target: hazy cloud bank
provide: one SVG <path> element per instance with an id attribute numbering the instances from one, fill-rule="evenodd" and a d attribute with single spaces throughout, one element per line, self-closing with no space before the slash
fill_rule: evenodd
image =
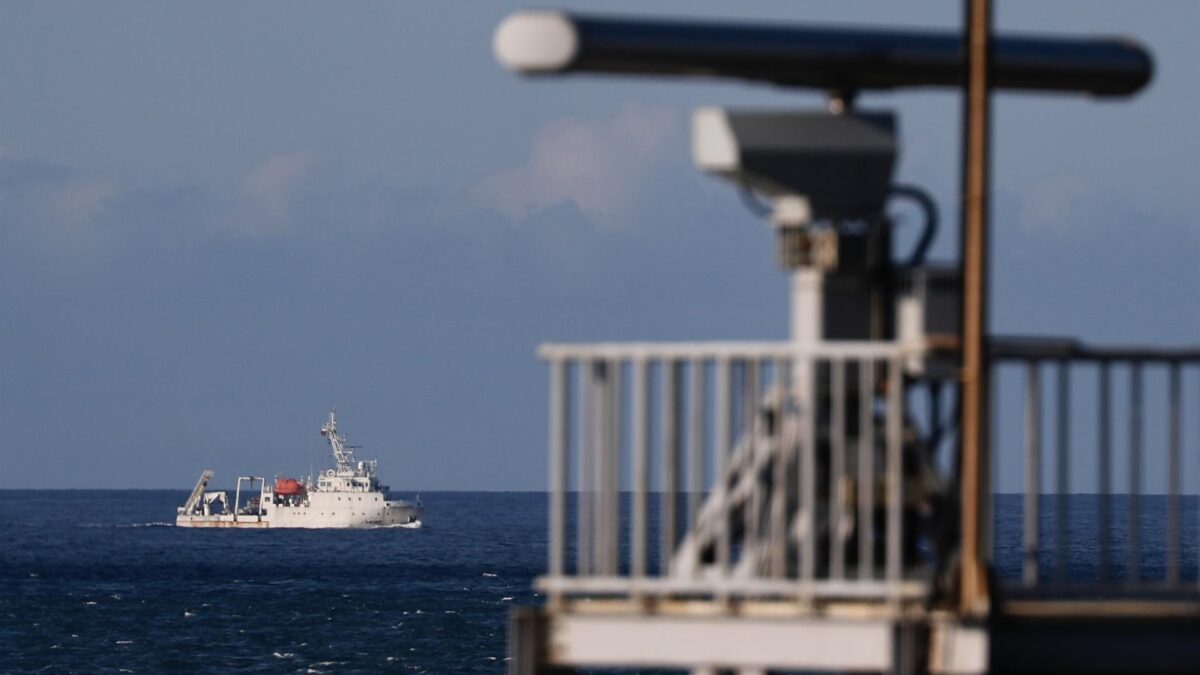
<path id="1" fill-rule="evenodd" d="M 653 180 L 671 157 L 681 155 L 681 115 L 672 107 L 626 103 L 612 116 L 599 120 L 574 117 L 560 119 L 541 129 L 533 139 L 529 158 L 523 163 L 491 175 L 478 185 L 474 193 L 475 202 L 519 222 L 558 205 L 569 203 L 603 228 L 629 227 L 647 197 L 654 195 Z"/>

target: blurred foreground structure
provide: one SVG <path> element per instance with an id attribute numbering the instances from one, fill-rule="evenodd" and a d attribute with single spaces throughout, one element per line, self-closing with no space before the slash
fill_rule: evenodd
<path id="1" fill-rule="evenodd" d="M 510 636 L 511 672 L 526 673 L 585 668 L 659 668 L 702 672 L 853 671 L 876 672 L 1197 672 L 1200 668 L 1200 586 L 1180 573 L 1184 510 L 1180 484 L 1184 423 L 1183 378 L 1200 374 L 1200 349 L 1096 348 L 1072 340 L 988 338 L 986 321 L 989 100 L 992 90 L 1057 91 L 1108 97 L 1132 96 L 1152 77 L 1150 55 L 1130 40 L 991 36 L 988 2 L 971 0 L 964 35 L 634 20 L 523 11 L 506 19 L 495 34 L 496 55 L 507 67 L 532 76 L 579 72 L 738 79 L 827 91 L 827 111 L 769 112 L 700 108 L 693 116 L 692 152 L 698 168 L 733 182 L 776 228 L 778 263 L 791 276 L 791 339 L 783 342 L 548 344 L 538 350 L 550 369 L 550 527 L 548 573 L 537 581 L 548 604 L 514 612 Z M 858 91 L 903 87 L 951 87 L 964 91 L 962 259 L 950 265 L 925 260 L 939 222 L 932 200 L 919 188 L 894 183 L 898 115 L 854 109 Z M 990 392 L 996 370 L 1016 366 L 1025 377 L 1024 577 L 1007 584 L 991 578 Z M 1066 541 L 1071 425 L 1095 424 L 1099 467 L 1098 565 L 1092 579 L 1069 572 Z M 1146 579 L 1141 567 L 1139 498 L 1144 418 L 1168 420 L 1165 447 L 1171 474 L 1162 578 Z M 926 230 L 913 252 L 895 254 L 885 204 L 894 199 L 912 200 L 926 213 Z M 1128 523 L 1115 523 L 1112 483 L 1114 415 L 1127 419 Z M 1081 366 L 1097 372 L 1094 415 L 1082 420 L 1071 412 Z M 1165 372 L 1165 410 L 1146 412 L 1143 371 Z M 1052 448 L 1056 465 L 1053 503 L 1040 498 L 1043 447 Z M 1042 503 L 1051 503 L 1055 536 L 1047 570 L 1040 527 Z M 1042 375 L 1055 370 L 1054 407 L 1042 404 Z M 1129 401 L 1113 401 L 1114 374 L 1121 377 Z M 1054 419 L 1054 443 L 1041 438 L 1045 419 Z"/>

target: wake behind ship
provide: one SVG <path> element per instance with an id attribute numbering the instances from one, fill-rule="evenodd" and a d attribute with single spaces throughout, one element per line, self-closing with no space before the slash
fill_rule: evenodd
<path id="1" fill-rule="evenodd" d="M 320 430 L 330 446 L 336 465 L 314 479 L 276 478 L 272 486 L 261 477 L 239 475 L 232 503 L 226 491 L 206 491 L 214 471 L 205 469 L 185 504 L 177 509 L 176 525 L 182 527 L 293 528 L 356 528 L 390 526 L 419 526 L 424 513 L 419 498 L 414 502 L 387 499 L 388 487 L 378 481 L 376 460 L 354 460 L 355 447 L 346 445 L 346 438 L 338 434 L 335 411 L 331 411 L 328 420 Z"/>

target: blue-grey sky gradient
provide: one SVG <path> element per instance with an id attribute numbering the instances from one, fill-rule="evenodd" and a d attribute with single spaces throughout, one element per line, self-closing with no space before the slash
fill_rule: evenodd
<path id="1" fill-rule="evenodd" d="M 491 30 L 517 2 L 7 2 L 0 4 L 0 429 L 0 487 L 189 487 L 204 467 L 222 475 L 301 473 L 328 460 L 317 431 L 329 406 L 336 404 L 349 439 L 380 458 L 384 477 L 401 489 L 545 489 L 545 376 L 533 348 L 546 340 L 781 338 L 787 331 L 785 278 L 773 265 L 771 237 L 725 186 L 692 170 L 687 145 L 688 111 L 698 104 L 782 107 L 821 105 L 818 96 L 744 85 L 599 78 L 527 81 L 505 72 L 491 57 Z M 1005 95 L 995 105 L 993 328 L 1003 333 L 1081 335 L 1101 342 L 1200 343 L 1200 138 L 1194 122 L 1200 105 L 1200 3 L 1092 2 L 999 3 L 1000 29 L 1133 36 L 1151 47 L 1157 62 L 1155 81 L 1131 101 Z M 944 259 L 955 254 L 959 102 L 951 93 L 921 92 L 863 97 L 862 106 L 899 109 L 903 146 L 898 178 L 931 189 L 948 224 L 933 253 Z M 961 3 L 661 2 L 557 2 L 568 8 L 674 15 L 953 28 Z M 1013 431 L 1001 430 L 999 488 L 1016 489 L 1021 475 Z M 1073 457 L 1081 470 L 1072 490 L 1093 490 L 1085 435 Z M 1200 429 L 1190 428 L 1186 485 L 1197 488 Z M 1161 491 L 1166 463 L 1152 455 L 1147 466 L 1146 488 Z M 1188 400 L 1200 400 L 1194 377 Z"/>

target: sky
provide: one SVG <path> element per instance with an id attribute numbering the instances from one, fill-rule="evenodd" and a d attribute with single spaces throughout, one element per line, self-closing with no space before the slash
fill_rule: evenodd
<path id="1" fill-rule="evenodd" d="M 540 341 L 782 339 L 787 333 L 787 280 L 774 266 L 770 231 L 740 205 L 733 190 L 690 166 L 687 126 L 691 108 L 711 104 L 779 109 L 820 107 L 818 95 L 743 84 L 585 77 L 530 81 L 502 70 L 491 54 L 491 32 L 517 2 L 29 2 L 6 0 L 0 4 L 0 429 L 0 488 L 189 488 L 204 467 L 224 475 L 302 473 L 329 460 L 317 430 L 332 405 L 349 440 L 380 459 L 382 477 L 402 490 L 544 490 L 546 373 L 533 352 Z M 1067 96 L 999 95 L 995 102 L 992 327 L 997 333 L 1079 335 L 1101 343 L 1195 344 L 1200 341 L 1200 140 L 1194 121 L 1200 102 L 1200 3 L 1093 2 L 1000 3 L 999 30 L 1133 36 L 1156 54 L 1155 80 L 1138 98 L 1114 102 Z M 896 179 L 930 189 L 947 223 L 933 256 L 947 259 L 955 254 L 959 102 L 947 91 L 864 95 L 860 106 L 898 110 L 902 148 Z M 553 2 L 555 7 L 675 16 L 954 29 L 961 3 L 819 2 L 613 2 Z M 1001 430 L 998 490 L 1019 486 L 1018 431 Z M 1165 462 L 1149 456 L 1145 490 L 1162 490 Z M 1200 467 L 1194 442 L 1184 469 L 1194 492 Z M 1071 490 L 1088 491 L 1089 472 L 1081 471 Z M 1001 392 L 1001 416 L 1013 407 L 1011 394 Z M 1093 460 L 1079 447 L 1078 467 Z"/>

